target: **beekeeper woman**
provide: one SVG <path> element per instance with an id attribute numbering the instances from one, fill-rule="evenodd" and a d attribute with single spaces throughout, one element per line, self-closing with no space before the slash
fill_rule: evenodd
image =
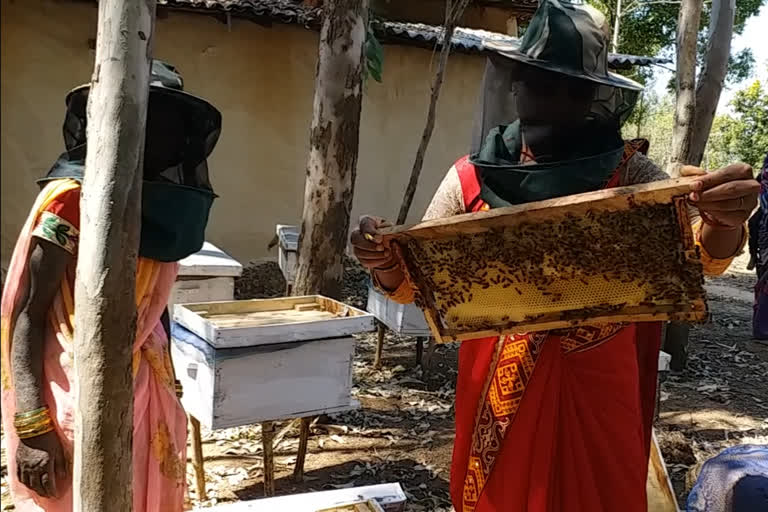
<path id="1" fill-rule="evenodd" d="M 21 232 L 13 254 L 2 302 L 2 402 L 5 439 L 13 499 L 16 511 L 71 512 L 72 490 L 68 475 L 73 448 L 74 426 L 73 321 L 75 305 L 73 295 L 80 215 L 79 204 L 86 149 L 86 108 L 89 86 L 81 86 L 66 97 L 67 110 L 64 126 L 65 151 L 40 183 L 42 189 Z M 172 66 L 155 60 L 152 65 L 147 120 L 142 193 L 142 225 L 136 281 L 137 329 L 133 350 L 134 399 L 133 436 L 133 459 L 133 510 L 137 512 L 181 512 L 185 500 L 186 417 L 177 397 L 169 354 L 168 335 L 163 318 L 180 259 L 200 249 L 214 195 L 208 177 L 206 160 L 220 137 L 221 115 L 210 103 L 183 92 L 181 77 Z"/>
<path id="2" fill-rule="evenodd" d="M 460 350 L 456 402 L 456 431 L 450 485 L 453 504 L 457 512 L 646 511 L 645 489 L 661 327 L 659 323 L 621 325 L 595 325 L 563 332 L 521 334 L 462 342 Z M 478 150 L 458 161 L 449 171 L 430 203 L 424 218 L 432 219 L 617 186 L 667 179 L 667 175 L 645 157 L 647 141 L 622 141 L 619 128 L 631 111 L 641 85 L 607 72 L 607 32 L 603 15 L 587 5 L 543 0 L 519 44 L 492 47 L 496 54 L 486 68 L 481 114 L 476 126 L 483 134 Z M 749 165 L 737 164 L 709 173 L 688 167 L 686 174 L 701 174 L 689 201 L 698 208 L 695 231 L 707 273 L 722 273 L 747 240 L 744 223 L 757 201 L 757 187 Z M 392 250 L 384 246 L 378 230 L 388 223 L 377 217 L 364 217 L 350 239 L 359 261 L 370 270 L 375 284 L 397 302 L 411 302 L 414 294 Z"/>

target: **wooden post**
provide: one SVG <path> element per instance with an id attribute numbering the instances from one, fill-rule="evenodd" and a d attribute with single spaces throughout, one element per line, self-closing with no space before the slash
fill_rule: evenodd
<path id="1" fill-rule="evenodd" d="M 416 337 L 416 363 L 419 367 L 423 364 L 423 353 L 424 345 L 423 341 L 424 341 L 422 337 Z"/>
<path id="2" fill-rule="evenodd" d="M 425 377 L 431 369 L 433 356 L 436 349 L 436 341 L 434 337 L 429 337 L 426 352 L 423 357 L 421 362 L 422 366 L 422 372 Z"/>
<path id="3" fill-rule="evenodd" d="M 81 200 L 81 230 L 75 287 L 74 368 L 75 374 L 73 511 L 78 512 L 109 511 L 128 512 L 132 510 L 132 467 L 133 393 L 132 357 L 136 323 L 135 278 L 139 238 L 142 167 L 149 83 L 151 48 L 155 11 L 155 0 L 100 0 L 98 8 L 98 26 L 95 63 L 88 103 L 87 154 Z"/>
<path id="4" fill-rule="evenodd" d="M 307 169 L 301 230 L 298 245 L 298 266 L 292 292 L 297 295 L 321 294 L 334 298 L 340 297 L 343 272 L 343 257 L 347 244 L 357 164 L 362 93 L 363 48 L 366 35 L 368 0 L 338 0 L 323 2 L 324 15 L 320 38 L 310 139 L 310 150 Z"/>
<path id="5" fill-rule="evenodd" d="M 275 492 L 274 477 L 274 467 L 273 442 L 275 431 L 274 421 L 261 422 L 262 430 L 264 476 L 264 493 L 265 497 L 269 497 L 274 496 Z"/>
<path id="6" fill-rule="evenodd" d="M 384 340 L 387 327 L 381 322 L 377 320 L 377 342 L 374 363 L 374 368 L 377 369 L 381 368 L 382 362 L 382 356 Z"/>
<path id="7" fill-rule="evenodd" d="M 296 462 L 294 470 L 294 478 L 295 482 L 299 483 L 303 481 L 305 460 L 306 460 L 306 455 L 308 444 L 308 440 L 310 432 L 310 425 L 312 418 L 308 417 L 304 418 L 301 418 L 300 431 L 300 437 Z"/>
<path id="8" fill-rule="evenodd" d="M 206 480 L 204 465 L 204 459 L 202 451 L 201 428 L 200 421 L 189 414 L 189 422 L 191 426 L 191 430 L 193 449 L 193 466 L 196 477 L 196 481 L 197 497 L 198 501 L 203 501 L 207 500 Z"/>

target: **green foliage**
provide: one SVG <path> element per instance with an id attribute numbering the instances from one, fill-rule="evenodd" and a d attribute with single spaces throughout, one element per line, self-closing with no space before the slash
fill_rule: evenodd
<path id="1" fill-rule="evenodd" d="M 708 153 L 714 162 L 720 165 L 735 161 L 742 161 L 750 164 L 755 168 L 759 168 L 768 149 L 768 89 L 760 81 L 756 81 L 748 87 L 737 92 L 730 104 L 735 114 L 716 116 L 709 142 Z"/>
<path id="2" fill-rule="evenodd" d="M 376 82 L 382 83 L 383 63 L 384 59 L 382 46 L 376 37 L 371 24 L 369 22 L 366 32 L 366 37 L 364 51 L 365 64 L 363 68 L 363 74 L 364 81 L 369 76 L 373 78 Z"/>
<path id="3" fill-rule="evenodd" d="M 624 139 L 641 138 L 649 139 L 650 144 L 648 157 L 663 169 L 671 160 L 671 145 L 674 116 L 674 97 L 668 94 L 658 98 L 652 91 L 644 93 L 645 114 L 642 119 L 630 118 L 623 128 Z"/>
<path id="4" fill-rule="evenodd" d="M 628 54 L 658 56 L 674 58 L 674 48 L 680 3 L 675 1 L 663 2 L 656 0 L 622 0 L 623 12 L 620 25 L 619 52 Z M 734 23 L 734 33 L 739 34 L 743 31 L 746 20 L 757 13 L 767 0 L 736 0 L 736 13 Z M 751 76 L 751 62 L 747 54 L 740 54 L 730 63 L 738 68 L 734 73 L 729 73 L 729 82 L 734 83 Z M 617 0 L 586 0 L 592 5 L 604 13 L 612 30 L 614 26 Z M 700 28 L 701 34 L 699 43 L 705 46 L 712 2 L 706 2 L 703 7 Z M 627 74 L 642 83 L 647 83 L 648 73 L 639 72 L 635 70 Z"/>
<path id="5" fill-rule="evenodd" d="M 734 162 L 746 162 L 759 169 L 768 147 L 768 86 L 756 80 L 753 84 L 737 92 L 730 104 L 733 113 L 715 116 L 703 161 L 702 166 L 711 169 L 716 169 Z M 642 103 L 637 104 L 641 114 L 634 113 L 623 129 L 623 136 L 628 139 L 640 137 L 650 140 L 649 158 L 663 168 L 669 163 L 671 155 L 671 140 L 674 118 L 674 95 L 669 93 L 659 98 L 651 92 L 644 94 Z"/>
<path id="6" fill-rule="evenodd" d="M 735 54 L 729 55 L 728 69 L 726 77 L 726 82 L 730 84 L 736 84 L 745 81 L 753 75 L 754 71 L 755 61 L 753 53 L 750 48 L 746 48 Z"/>

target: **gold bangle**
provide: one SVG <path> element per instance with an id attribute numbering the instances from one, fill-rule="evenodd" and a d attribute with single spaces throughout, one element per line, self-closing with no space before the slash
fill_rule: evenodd
<path id="1" fill-rule="evenodd" d="M 34 423 L 30 423 L 22 425 L 14 425 L 17 432 L 21 431 L 32 430 L 44 427 L 52 423 L 52 421 L 48 418 L 44 419 Z"/>
<path id="2" fill-rule="evenodd" d="M 39 415 L 43 413 L 47 413 L 50 409 L 46 406 L 45 406 L 29 411 L 22 413 L 17 413 L 14 415 L 15 419 L 21 419 Z"/>
<path id="3" fill-rule="evenodd" d="M 29 426 L 38 424 L 38 423 L 51 421 L 50 412 L 47 406 L 44 408 L 38 409 L 25 413 L 14 415 L 14 426 L 18 429 L 28 428 Z"/>
<path id="4" fill-rule="evenodd" d="M 41 436 L 50 432 L 54 431 L 54 425 L 51 423 L 45 428 L 34 431 L 28 432 L 17 432 L 18 439 L 28 439 Z"/>

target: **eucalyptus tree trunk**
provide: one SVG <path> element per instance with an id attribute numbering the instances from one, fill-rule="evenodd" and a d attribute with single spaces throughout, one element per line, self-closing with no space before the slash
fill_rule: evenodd
<path id="1" fill-rule="evenodd" d="M 320 294 L 336 298 L 340 296 L 343 273 L 343 259 L 348 236 L 358 156 L 359 130 L 362 96 L 363 54 L 367 22 L 368 0 L 338 0 L 323 2 L 324 18 L 320 38 L 310 142 L 299 249 L 298 266 L 293 292 L 297 295 Z"/>
<path id="2" fill-rule="evenodd" d="M 694 137 L 696 105 L 696 45 L 703 0 L 682 0 L 678 21 L 677 43 L 676 104 L 673 127 L 670 162 L 667 171 L 672 177 L 679 177 L 681 166 L 691 163 L 691 145 Z M 687 363 L 687 350 L 690 325 L 674 322 L 667 325 L 662 348 L 672 356 L 670 364 L 672 371 L 682 371 Z"/>
<path id="3" fill-rule="evenodd" d="M 696 45 L 703 0 L 682 0 L 678 20 L 678 28 L 676 44 L 677 54 L 676 85 L 676 104 L 672 137 L 670 167 L 668 171 L 674 177 L 679 176 L 679 170 L 681 166 L 690 163 L 691 147 L 695 125 L 696 96 L 695 92 L 696 84 Z"/>
<path id="4" fill-rule="evenodd" d="M 689 153 L 691 165 L 700 165 L 702 160 L 727 73 L 736 6 L 735 0 L 712 0 L 711 15 L 708 36 L 707 50 L 702 71 L 697 84 L 695 99 L 694 131 L 690 143 L 691 147 Z"/>
<path id="5" fill-rule="evenodd" d="M 81 228 L 75 289 L 74 363 L 76 382 L 73 497 L 75 512 L 111 511 L 128 512 L 132 511 L 132 455 L 133 399 L 132 355 L 136 325 L 135 278 L 140 228 L 142 161 L 148 96 L 151 47 L 155 13 L 155 0 L 100 0 L 98 8 L 98 24 L 95 63 L 88 103 L 87 154 L 81 202 Z"/>

